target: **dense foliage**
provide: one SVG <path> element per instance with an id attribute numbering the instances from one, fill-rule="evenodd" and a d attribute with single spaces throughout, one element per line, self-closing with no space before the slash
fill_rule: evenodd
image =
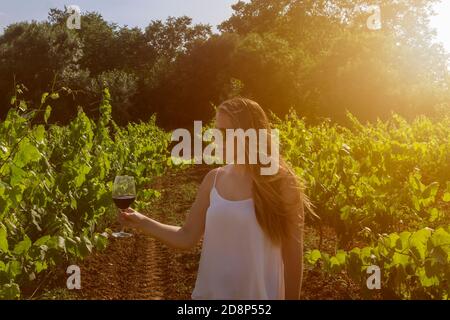
<path id="1" fill-rule="evenodd" d="M 10 109 L 5 120 L 0 123 L 0 298 L 14 298 L 20 295 L 20 285 L 33 280 L 46 269 L 66 261 L 75 261 L 88 255 L 94 247 L 105 248 L 108 234 L 103 233 L 107 224 L 115 215 L 111 195 L 112 182 L 115 175 L 130 174 L 137 178 L 139 207 L 157 195 L 156 191 L 146 188 L 155 176 L 162 174 L 170 163 L 168 149 L 169 135 L 156 126 L 153 119 L 147 123 L 131 124 L 122 128 L 118 127 L 112 119 L 109 92 L 105 91 L 98 121 L 94 122 L 80 108 L 77 116 L 66 126 L 50 125 L 46 123 L 51 115 L 51 103 L 58 98 L 58 93 L 43 94 L 40 109 L 28 109 L 26 103 L 19 99 L 21 90 L 18 86 L 17 95 L 12 100 L 14 107 Z M 43 112 L 43 123 L 37 122 Z"/>
<path id="2" fill-rule="evenodd" d="M 366 269 L 373 264 L 381 268 L 382 274 L 382 295 L 386 298 L 421 298 L 449 299 L 450 267 L 450 121 L 449 116 L 436 122 L 422 116 L 409 123 L 396 114 L 389 121 L 363 125 L 349 114 L 353 127 L 345 128 L 325 122 L 315 127 L 308 127 L 303 120 L 292 114 L 282 121 L 278 120 L 277 126 L 280 130 L 282 146 L 287 158 L 306 183 L 308 196 L 313 200 L 321 220 L 311 220 L 317 227 L 330 226 L 335 230 L 339 240 L 336 251 L 331 253 L 315 250 L 307 254 L 308 261 L 314 265 L 320 262 L 326 272 L 339 273 L 345 270 L 364 290 L 367 278 Z"/>

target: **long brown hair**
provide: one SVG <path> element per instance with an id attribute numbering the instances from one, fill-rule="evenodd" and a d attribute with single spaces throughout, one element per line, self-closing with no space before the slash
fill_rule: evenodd
<path id="1" fill-rule="evenodd" d="M 253 182 L 253 195 L 257 220 L 262 229 L 269 238 L 276 244 L 280 244 L 282 240 L 293 235 L 296 239 L 298 235 L 294 226 L 295 222 L 300 220 L 302 228 L 304 220 L 302 206 L 305 207 L 314 214 L 313 207 L 309 199 L 304 192 L 304 185 L 280 154 L 279 161 L 279 172 L 273 175 L 261 175 L 261 168 L 265 166 L 260 163 L 258 156 L 258 164 L 246 164 L 250 171 Z M 235 129 L 242 129 L 244 130 L 253 129 L 257 130 L 264 129 L 268 131 L 268 138 L 271 134 L 271 126 L 266 114 L 259 104 L 249 99 L 243 98 L 234 98 L 224 102 L 218 107 L 217 112 L 223 112 L 230 117 Z M 269 156 L 271 153 L 272 147 L 269 138 L 267 142 Z M 248 146 L 246 146 L 246 152 L 248 157 Z M 293 215 L 293 212 L 297 212 L 299 216 Z M 258 141 L 258 151 L 260 142 Z"/>

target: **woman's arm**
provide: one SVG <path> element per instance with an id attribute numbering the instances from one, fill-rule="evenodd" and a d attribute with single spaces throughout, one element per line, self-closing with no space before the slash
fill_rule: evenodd
<path id="1" fill-rule="evenodd" d="M 289 227 L 293 228 L 289 231 L 292 236 L 283 240 L 282 245 L 282 250 L 284 265 L 285 289 L 285 300 L 296 300 L 300 298 L 303 274 L 303 246 L 304 212 L 303 203 L 301 198 L 295 194 L 299 190 L 295 189 L 288 189 L 285 194 L 290 200 L 295 199 L 296 205 L 291 206 L 289 214 L 292 219 Z"/>
<path id="2" fill-rule="evenodd" d="M 163 224 L 131 209 L 124 210 L 119 215 L 119 220 L 123 225 L 140 230 L 144 233 L 153 237 L 172 247 L 180 249 L 189 249 L 196 245 L 202 236 L 204 231 L 206 212 L 209 205 L 209 195 L 213 182 L 215 173 L 217 169 L 209 172 L 204 179 L 200 186 L 195 200 L 184 224 L 182 227 Z"/>

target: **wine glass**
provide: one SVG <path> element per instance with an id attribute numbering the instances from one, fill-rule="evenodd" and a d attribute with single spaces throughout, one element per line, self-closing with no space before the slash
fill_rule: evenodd
<path id="1" fill-rule="evenodd" d="M 115 204 L 118 208 L 123 210 L 129 208 L 134 201 L 136 197 L 136 190 L 134 177 L 130 176 L 116 176 L 114 181 L 112 193 L 112 197 Z M 112 233 L 112 236 L 118 238 L 124 238 L 131 237 L 132 234 L 123 231 L 123 227 L 120 232 L 116 232 Z"/>

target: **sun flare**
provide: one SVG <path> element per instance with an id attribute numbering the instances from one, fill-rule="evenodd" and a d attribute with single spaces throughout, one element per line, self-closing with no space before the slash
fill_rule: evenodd
<path id="1" fill-rule="evenodd" d="M 444 1 L 435 6 L 435 11 L 437 15 L 431 19 L 431 26 L 436 29 L 437 33 L 437 40 L 442 43 L 448 52 L 450 52 L 450 1 Z"/>

